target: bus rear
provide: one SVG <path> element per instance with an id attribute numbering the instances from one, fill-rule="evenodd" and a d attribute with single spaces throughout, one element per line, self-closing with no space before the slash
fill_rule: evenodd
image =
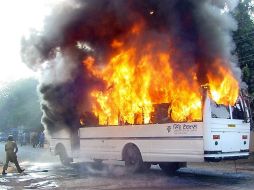
<path id="1" fill-rule="evenodd" d="M 247 98 L 241 95 L 240 95 L 235 105 L 233 106 L 229 106 L 219 105 L 209 98 L 207 98 L 205 104 L 203 118 L 204 126 L 204 157 L 206 161 L 234 160 L 244 158 L 248 158 L 249 154 L 250 128 L 251 117 L 249 112 Z"/>

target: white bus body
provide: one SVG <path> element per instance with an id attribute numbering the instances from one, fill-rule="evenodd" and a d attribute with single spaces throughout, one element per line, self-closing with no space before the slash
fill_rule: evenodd
<path id="1" fill-rule="evenodd" d="M 241 97 L 235 107 L 217 105 L 207 97 L 204 102 L 203 113 L 203 119 L 199 122 L 191 122 L 152 124 L 136 125 L 110 126 L 83 127 L 79 129 L 79 141 L 80 145 L 76 153 L 67 142 L 71 143 L 70 138 L 58 135 L 53 136 L 51 146 L 55 153 L 61 155 L 61 151 L 59 151 L 59 146 L 65 149 L 65 156 L 76 158 L 80 161 L 94 160 L 98 161 L 111 160 L 125 161 L 126 166 L 135 165 L 133 170 L 139 170 L 144 163 L 148 164 L 160 164 L 161 168 L 165 170 L 169 169 L 174 170 L 180 167 L 180 163 L 193 162 L 216 161 L 227 159 L 234 159 L 247 158 L 249 155 L 250 127 L 249 114 L 246 104 Z M 174 165 L 170 163 L 178 163 Z M 62 160 L 65 160 L 62 155 Z"/>

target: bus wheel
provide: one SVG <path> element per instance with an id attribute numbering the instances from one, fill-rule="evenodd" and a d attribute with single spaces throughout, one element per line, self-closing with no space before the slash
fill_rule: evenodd
<path id="1" fill-rule="evenodd" d="M 72 159 L 68 157 L 66 153 L 60 153 L 59 155 L 61 163 L 66 166 L 69 166 L 72 160 L 70 160 Z"/>
<path id="2" fill-rule="evenodd" d="M 68 157 L 68 156 L 64 147 L 65 146 L 59 145 L 61 146 L 57 147 L 57 153 L 59 156 L 61 163 L 66 166 L 70 165 L 70 164 L 72 161 L 72 159 Z"/>
<path id="3" fill-rule="evenodd" d="M 142 170 L 143 162 L 141 154 L 138 148 L 134 145 L 129 145 L 125 148 L 124 155 L 125 167 L 127 168 L 128 172 L 134 173 Z"/>
<path id="4" fill-rule="evenodd" d="M 169 175 L 174 175 L 178 169 L 180 169 L 182 167 L 182 163 L 176 162 L 166 162 L 164 163 L 160 163 L 159 165 L 160 167 L 163 171 L 164 172 Z"/>

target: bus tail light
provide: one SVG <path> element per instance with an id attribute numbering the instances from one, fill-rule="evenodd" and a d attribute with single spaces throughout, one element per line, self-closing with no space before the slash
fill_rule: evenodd
<path id="1" fill-rule="evenodd" d="M 220 135 L 213 135 L 213 139 L 216 140 L 220 139 Z"/>
<path id="2" fill-rule="evenodd" d="M 246 135 L 242 135 L 242 139 L 248 139 L 248 136 Z"/>

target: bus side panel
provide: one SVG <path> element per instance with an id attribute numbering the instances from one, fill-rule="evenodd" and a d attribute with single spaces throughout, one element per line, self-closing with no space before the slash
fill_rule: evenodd
<path id="1" fill-rule="evenodd" d="M 81 143 L 80 156 L 84 158 L 84 160 L 91 159 L 114 160 L 122 160 L 122 151 L 125 145 L 131 143 L 135 144 L 139 148 L 144 162 L 168 162 L 172 161 L 191 162 L 200 162 L 204 160 L 203 149 L 203 139 L 198 139 L 200 140 L 194 139 L 196 140 L 163 140 L 159 141 L 139 140 L 132 140 L 128 141 L 122 140 L 106 140 L 103 142 L 99 140 L 82 140 Z"/>
<path id="2" fill-rule="evenodd" d="M 202 138 L 196 139 L 197 138 L 193 139 L 181 139 L 169 140 L 153 141 L 149 152 L 144 152 L 142 153 L 144 162 L 145 161 L 149 161 L 150 162 L 154 161 L 161 162 L 174 162 L 178 161 L 183 162 L 200 162 L 204 161 L 203 140 Z"/>
<path id="3" fill-rule="evenodd" d="M 139 149 L 142 155 L 143 161 L 148 162 L 186 161 L 198 162 L 203 161 L 204 157 L 203 131 L 203 126 L 201 122 L 198 123 L 164 124 L 142 125 L 130 126 L 123 126 L 93 127 L 80 129 L 80 158 L 88 159 L 105 159 L 122 160 L 122 152 L 126 144 L 131 143 L 136 145 Z"/>

